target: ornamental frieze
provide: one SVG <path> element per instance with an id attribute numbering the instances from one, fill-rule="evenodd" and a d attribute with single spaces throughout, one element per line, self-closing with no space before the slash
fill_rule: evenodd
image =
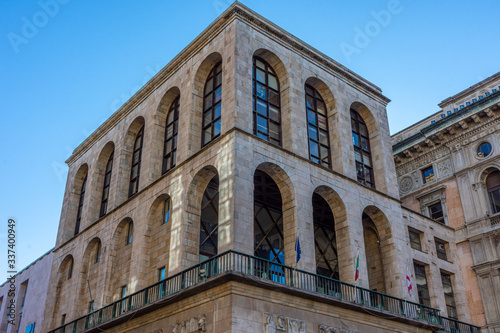
<path id="1" fill-rule="evenodd" d="M 264 313 L 264 332 L 267 333 L 306 333 L 306 325 L 305 321 L 297 319 L 285 317 L 281 315 L 272 314 L 268 313 Z"/>
<path id="2" fill-rule="evenodd" d="M 320 324 L 318 328 L 319 333 L 359 333 L 361 332 L 354 331 L 349 329 L 341 328 L 330 326 Z"/>
<path id="3" fill-rule="evenodd" d="M 173 330 L 172 328 L 172 333 L 187 333 L 206 332 L 206 316 L 205 314 L 201 314 L 200 316 L 178 323 L 175 324 Z"/>

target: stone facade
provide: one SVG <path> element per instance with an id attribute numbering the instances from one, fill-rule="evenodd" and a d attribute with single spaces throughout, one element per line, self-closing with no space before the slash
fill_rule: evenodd
<path id="1" fill-rule="evenodd" d="M 467 300 L 471 313 L 472 322 L 483 327 L 492 332 L 500 332 L 500 278 L 499 273 L 500 257 L 499 218 L 491 204 L 486 183 L 487 176 L 499 168 L 500 160 L 498 149 L 500 134 L 498 123 L 500 119 L 500 72 L 445 100 L 438 105 L 444 109 L 434 115 L 438 121 L 430 122 L 432 116 L 393 136 L 394 154 L 401 198 L 403 205 L 430 217 L 430 206 L 439 201 L 442 205 L 445 225 L 455 228 L 456 251 L 455 255 L 461 259 L 456 262 L 460 267 L 467 290 Z M 423 170 L 430 165 L 434 169 L 434 179 L 424 183 Z M 489 142 L 491 150 L 487 155 L 478 151 L 480 145 Z"/>
<path id="2" fill-rule="evenodd" d="M 405 280 L 408 271 L 414 282 L 413 262 L 425 263 L 431 306 L 447 313 L 440 274 L 443 270 L 451 275 L 458 319 L 467 323 L 471 318 L 465 279 L 470 277 L 458 263 L 455 229 L 401 206 L 386 109 L 388 100 L 377 87 L 239 3 L 235 3 L 215 21 L 76 149 L 68 160 L 69 170 L 44 314 L 44 333 L 155 283 L 164 268 L 166 278 L 173 276 L 200 263 L 200 221 L 205 189 L 214 177 L 218 178 L 218 222 L 217 253 L 233 250 L 249 255 L 255 255 L 254 177 L 257 172 L 267 174 L 279 189 L 282 205 L 284 264 L 316 274 L 315 228 L 313 221 L 312 197 L 316 193 L 326 201 L 334 219 L 339 279 L 354 284 L 355 260 L 359 252 L 360 276 L 356 285 L 410 301 L 419 302 L 417 293 L 408 294 Z M 203 290 L 193 287 L 175 298 L 156 303 L 132 316 L 125 314 L 93 330 L 105 329 L 110 332 L 345 332 L 427 332 L 437 328 L 422 321 L 350 304 L 336 303 L 329 298 L 279 286 L 279 280 L 268 286 L 257 278 L 245 283 L 222 279 L 211 280 Z M 252 67 L 254 57 L 258 57 L 272 67 L 279 82 L 281 117 L 281 145 L 275 145 L 254 135 L 252 107 Z M 305 91 L 306 83 L 320 93 L 326 105 L 332 168 L 321 167 L 309 159 Z M 222 62 L 221 135 L 202 147 L 204 87 L 210 71 Z M 370 142 L 375 189 L 358 183 L 351 125 L 351 110 L 357 111 L 366 124 Z M 177 156 L 175 168 L 161 174 L 168 108 L 178 96 L 180 104 L 177 137 Z M 143 132 L 137 193 L 129 197 L 132 163 L 137 157 L 135 151 L 138 135 Z M 409 227 L 423 232 L 424 251 L 417 251 L 410 248 Z M 105 214 L 100 210 L 106 178 L 106 166 L 112 155 L 113 159 Z M 432 235 L 445 242 L 450 254 L 449 260 L 438 259 Z M 452 175 L 452 164 L 442 162 L 442 175 Z M 296 239 L 302 247 L 300 261 L 296 263 Z M 165 222 L 164 203 L 170 201 L 169 219 Z M 416 184 L 411 180 L 408 191 Z"/>
<path id="3" fill-rule="evenodd" d="M 22 270 L 11 279 L 0 286 L 0 331 L 8 333 L 25 332 L 46 332 L 42 329 L 44 321 L 44 308 L 51 271 L 53 253 L 50 251 Z M 28 330 L 28 327 L 35 329 L 32 331 Z M 11 322 L 9 321 L 14 321 L 14 326 Z M 14 290 L 13 295 L 11 290 Z"/>

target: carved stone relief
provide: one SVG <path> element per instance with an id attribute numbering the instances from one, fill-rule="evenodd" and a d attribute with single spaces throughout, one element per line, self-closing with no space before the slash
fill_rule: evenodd
<path id="1" fill-rule="evenodd" d="M 334 327 L 321 324 L 319 326 L 319 333 L 359 333 L 361 332 L 354 331 L 349 329 L 341 328 Z"/>
<path id="2" fill-rule="evenodd" d="M 438 172 L 438 176 L 439 178 L 443 178 L 453 173 L 451 161 L 449 158 L 438 163 L 438 168 L 437 166 Z"/>
<path id="3" fill-rule="evenodd" d="M 411 176 L 405 176 L 400 179 L 399 184 L 400 192 L 403 194 L 405 194 L 409 192 L 413 189 L 414 181 Z"/>
<path id="4" fill-rule="evenodd" d="M 300 320 L 286 317 L 279 315 L 264 313 L 264 333 L 276 333 L 280 332 L 293 333 L 306 333 L 306 325 L 305 321 Z"/>
<path id="5" fill-rule="evenodd" d="M 201 314 L 200 316 L 184 321 L 180 323 L 176 323 L 173 328 L 172 333 L 187 333 L 206 332 L 206 316 L 205 314 Z"/>

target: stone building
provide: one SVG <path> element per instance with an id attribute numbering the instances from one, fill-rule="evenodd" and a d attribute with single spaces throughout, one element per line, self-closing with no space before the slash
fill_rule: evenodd
<path id="1" fill-rule="evenodd" d="M 466 285 L 468 276 L 459 265 L 455 229 L 401 205 L 386 111 L 387 99 L 381 89 L 236 1 L 206 29 L 79 146 L 68 160 L 69 170 L 44 314 L 44 332 L 302 332 L 411 332 L 450 331 L 477 332 L 477 327 L 464 323 L 472 320 Z M 437 250 L 412 251 L 412 229 L 422 231 L 422 246 L 431 248 L 431 235 L 444 243 L 448 260 L 442 260 Z M 408 273 L 417 292 L 410 295 L 406 283 Z"/>
<path id="2" fill-rule="evenodd" d="M 500 157 L 499 152 L 500 138 L 499 124 L 500 98 L 500 72 L 442 101 L 439 105 L 441 111 L 392 136 L 401 199 L 403 205 L 454 229 L 455 233 L 456 251 L 454 258 L 448 256 L 449 246 L 431 240 L 435 235 L 426 234 L 425 230 L 418 229 L 414 230 L 428 247 L 423 252 L 446 251 L 447 260 L 459 266 L 467 289 L 467 297 L 472 323 L 488 328 L 490 332 L 500 332 Z M 436 262 L 430 260 L 422 262 L 431 272 Z"/>
<path id="3" fill-rule="evenodd" d="M 32 333 L 46 332 L 42 329 L 43 322 L 44 308 L 51 271 L 53 254 L 51 250 L 20 271 L 12 278 L 0 285 L 0 332 L 11 333 L 23 332 Z"/>

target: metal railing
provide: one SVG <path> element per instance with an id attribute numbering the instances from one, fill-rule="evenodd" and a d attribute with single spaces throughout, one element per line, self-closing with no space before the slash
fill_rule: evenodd
<path id="1" fill-rule="evenodd" d="M 287 286 L 310 292 L 328 296 L 338 300 L 373 309 L 380 310 L 411 319 L 425 321 L 431 324 L 444 326 L 447 332 L 465 332 L 476 333 L 480 331 L 478 327 L 440 316 L 440 310 L 346 283 L 301 270 L 235 251 L 230 250 L 141 290 L 103 307 L 49 332 L 50 333 L 79 333 L 123 315 L 131 311 L 139 309 L 149 304 L 202 282 L 209 278 L 228 272 L 234 272 L 267 280 Z"/>

